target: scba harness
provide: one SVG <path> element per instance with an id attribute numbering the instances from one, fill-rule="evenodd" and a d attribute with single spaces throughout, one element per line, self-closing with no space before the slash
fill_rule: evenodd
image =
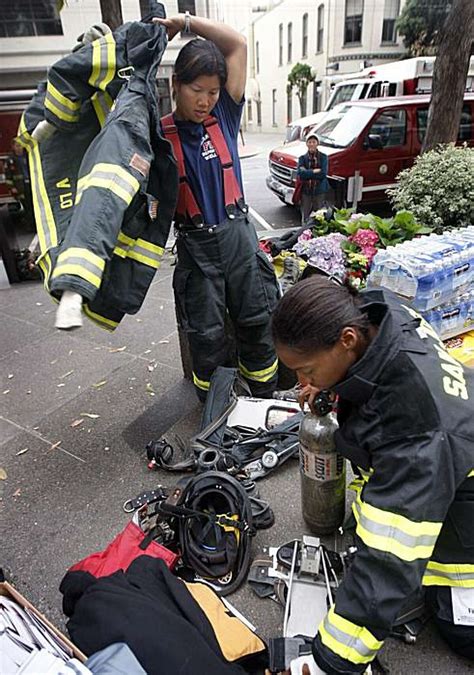
<path id="1" fill-rule="evenodd" d="M 238 481 L 224 473 L 211 471 L 179 483 L 165 501 L 160 502 L 158 509 L 162 516 L 176 519 L 179 542 L 183 562 L 204 580 L 209 580 L 221 595 L 228 595 L 238 588 L 247 575 L 250 563 L 250 541 L 255 534 L 251 503 L 246 491 Z"/>
<path id="2" fill-rule="evenodd" d="M 184 224 L 188 217 L 196 228 L 204 225 L 203 216 L 192 191 L 187 178 L 183 151 L 178 130 L 175 123 L 173 114 L 171 113 L 161 119 L 162 130 L 165 138 L 171 143 L 178 167 L 179 177 L 179 191 L 175 219 L 177 224 Z M 230 219 L 235 219 L 238 210 L 245 214 L 248 210 L 233 168 L 232 157 L 217 119 L 210 115 L 203 121 L 203 125 L 210 138 L 221 164 L 222 170 L 224 190 L 224 202 L 227 215 Z"/>

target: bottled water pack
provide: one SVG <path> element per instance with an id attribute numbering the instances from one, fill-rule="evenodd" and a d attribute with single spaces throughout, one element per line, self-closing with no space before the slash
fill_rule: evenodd
<path id="1" fill-rule="evenodd" d="M 474 287 L 470 290 L 437 307 L 420 313 L 431 325 L 442 339 L 447 339 L 474 328 Z"/>
<path id="2" fill-rule="evenodd" d="M 466 300 L 465 295 L 470 294 L 474 283 L 474 225 L 465 228 L 444 233 L 440 235 L 434 234 L 424 236 L 378 251 L 372 262 L 372 267 L 368 280 L 368 287 L 383 286 L 408 299 L 415 309 L 425 312 L 453 302 L 466 308 L 472 300 Z"/>

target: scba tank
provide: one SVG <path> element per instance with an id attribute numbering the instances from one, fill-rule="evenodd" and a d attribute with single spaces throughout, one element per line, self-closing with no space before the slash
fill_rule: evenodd
<path id="1" fill-rule="evenodd" d="M 320 535 L 332 533 L 338 529 L 343 523 L 345 510 L 345 459 L 335 450 L 334 433 L 338 427 L 336 417 L 330 405 L 325 405 L 319 411 L 327 411 L 323 415 L 307 413 L 301 422 L 299 434 L 300 452 L 300 465 L 302 508 L 303 517 L 311 532 Z"/>

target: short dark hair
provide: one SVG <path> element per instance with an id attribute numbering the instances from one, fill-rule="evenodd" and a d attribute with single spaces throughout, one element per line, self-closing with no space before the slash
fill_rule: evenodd
<path id="1" fill-rule="evenodd" d="M 275 343 L 286 346 L 299 352 L 309 352 L 332 347 L 338 340 L 344 327 L 353 327 L 359 329 L 365 337 L 368 333 L 369 324 L 368 317 L 360 308 L 361 301 L 356 290 L 348 284 L 341 284 L 319 275 L 314 275 L 294 285 L 282 298 L 274 311 L 272 319 L 272 335 Z"/>
<path id="2" fill-rule="evenodd" d="M 228 73 L 225 59 L 222 53 L 212 41 L 196 38 L 189 41 L 180 51 L 177 57 L 174 68 L 174 73 L 177 81 L 185 84 L 189 84 L 202 75 L 206 75 L 210 76 L 214 75 L 218 76 L 221 88 L 226 85 Z"/>

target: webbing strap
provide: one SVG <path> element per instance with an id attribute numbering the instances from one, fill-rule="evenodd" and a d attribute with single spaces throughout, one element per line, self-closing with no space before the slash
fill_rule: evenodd
<path id="1" fill-rule="evenodd" d="M 179 187 L 178 200 L 176 208 L 176 214 L 184 221 L 187 213 L 194 223 L 202 222 L 202 216 L 198 205 L 189 185 L 186 174 L 184 156 L 179 136 L 178 130 L 175 124 L 173 114 L 171 113 L 161 118 L 161 122 L 164 136 L 172 145 L 174 154 L 178 165 L 179 181 Z"/>
<path id="2" fill-rule="evenodd" d="M 248 530 L 248 524 L 244 521 L 240 521 L 228 516 L 225 514 L 217 514 L 191 509 L 181 505 L 175 505 L 171 504 L 166 501 L 164 501 L 159 504 L 158 511 L 167 514 L 180 518 L 202 518 L 206 519 L 210 522 L 220 526 L 224 528 L 229 527 L 244 532 Z"/>
<path id="3" fill-rule="evenodd" d="M 234 172 L 232 158 L 223 134 L 215 117 L 209 116 L 202 122 L 208 133 L 221 164 L 223 173 L 224 197 L 225 207 L 229 217 L 233 218 L 236 204 L 244 213 L 246 209 L 241 190 Z M 188 214 L 193 222 L 203 222 L 202 215 L 189 185 L 186 174 L 184 156 L 178 131 L 172 113 L 161 118 L 161 122 L 164 136 L 172 144 L 178 167 L 180 185 L 176 213 L 183 218 Z"/>
<path id="4" fill-rule="evenodd" d="M 209 116 L 203 123 L 211 139 L 213 145 L 220 160 L 223 172 L 224 194 L 225 207 L 230 217 L 232 217 L 235 210 L 235 204 L 239 204 L 243 203 L 242 193 L 234 172 L 232 158 L 223 134 L 215 117 Z"/>

